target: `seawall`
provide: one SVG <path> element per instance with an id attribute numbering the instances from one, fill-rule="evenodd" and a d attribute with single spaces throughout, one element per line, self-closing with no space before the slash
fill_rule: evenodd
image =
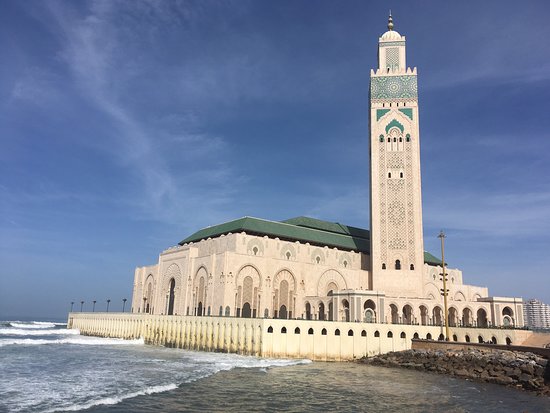
<path id="1" fill-rule="evenodd" d="M 305 358 L 322 361 L 342 361 L 358 359 L 395 351 L 407 350 L 411 348 L 411 339 L 417 337 L 424 338 L 428 335 L 436 338 L 444 331 L 440 326 L 428 326 L 328 321 L 219 317 L 170 316 L 128 313 L 70 313 L 68 317 L 68 328 L 79 329 L 82 335 L 128 339 L 143 338 L 147 344 L 202 351 L 216 351 L 277 358 Z M 464 341 L 466 336 L 486 340 L 495 339 L 499 344 L 506 343 L 507 339 L 513 343 L 522 343 L 530 335 L 529 331 L 519 330 L 458 328 L 451 328 L 451 334 L 456 336 L 459 341 Z"/>

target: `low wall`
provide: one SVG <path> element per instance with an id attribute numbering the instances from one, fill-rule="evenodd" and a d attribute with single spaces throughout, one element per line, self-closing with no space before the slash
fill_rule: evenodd
<path id="1" fill-rule="evenodd" d="M 333 361 L 351 360 L 390 352 L 410 349 L 412 337 L 426 338 L 428 334 L 436 339 L 443 331 L 442 327 L 430 326 L 303 320 L 267 319 L 224 317 L 169 316 L 128 313 L 70 313 L 68 317 L 68 328 L 79 329 L 83 335 L 129 339 L 142 338 L 149 344 L 203 351 L 216 351 L 279 358 L 307 358 L 312 360 Z M 487 340 L 495 337 L 498 343 L 506 343 L 506 338 L 517 344 L 523 342 L 528 332 L 518 330 L 451 328 L 451 334 L 457 336 L 458 340 L 465 341 L 464 336 L 476 337 L 480 335 Z"/>

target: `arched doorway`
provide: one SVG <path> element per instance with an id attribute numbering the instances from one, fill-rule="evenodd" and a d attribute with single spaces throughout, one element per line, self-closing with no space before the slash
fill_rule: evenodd
<path id="1" fill-rule="evenodd" d="M 402 310 L 402 323 L 405 324 L 411 324 L 413 323 L 413 319 L 412 308 L 410 305 L 405 305 Z"/>
<path id="2" fill-rule="evenodd" d="M 477 312 L 477 325 L 478 327 L 487 328 L 488 326 L 487 314 L 485 310 L 486 309 L 480 308 Z"/>
<path id="3" fill-rule="evenodd" d="M 242 314 L 241 314 L 243 318 L 251 318 L 252 312 L 250 303 L 246 302 L 247 303 L 244 303 L 242 310 Z"/>
<path id="4" fill-rule="evenodd" d="M 458 312 L 456 308 L 454 307 L 450 307 L 449 310 L 449 316 L 448 314 L 449 320 L 449 326 L 454 327 L 458 326 L 457 325 Z"/>
<path id="5" fill-rule="evenodd" d="M 437 306 L 433 308 L 433 324 L 436 325 L 442 325 L 442 311 L 441 307 Z"/>
<path id="6" fill-rule="evenodd" d="M 349 322 L 350 320 L 350 312 L 349 303 L 348 301 L 344 299 L 342 302 L 343 310 L 344 314 L 343 315 L 344 320 L 343 321 Z"/>
<path id="7" fill-rule="evenodd" d="M 168 311 L 167 313 L 168 315 L 172 315 L 174 314 L 174 310 L 175 290 L 175 279 L 172 278 L 170 282 L 169 293 Z"/>
<path id="8" fill-rule="evenodd" d="M 397 306 L 395 304 L 391 304 L 390 306 L 391 314 L 391 320 L 392 324 L 398 324 L 399 322 L 399 315 Z"/>
<path id="9" fill-rule="evenodd" d="M 420 307 L 420 320 L 422 325 L 427 325 L 428 323 L 428 310 L 426 306 L 422 305 Z"/>
<path id="10" fill-rule="evenodd" d="M 463 309 L 463 313 L 462 322 L 463 326 L 471 326 L 472 322 L 472 313 L 470 309 L 469 308 L 465 308 Z"/>
<path id="11" fill-rule="evenodd" d="M 199 302 L 197 308 L 197 314 L 195 315 L 199 316 L 202 316 L 203 314 L 203 306 L 202 302 Z"/>
<path id="12" fill-rule="evenodd" d="M 319 313 L 318 319 L 320 320 L 324 320 L 325 318 L 325 308 L 324 303 L 321 302 L 319 305 Z"/>
<path id="13" fill-rule="evenodd" d="M 281 307 L 279 309 L 279 318 L 282 319 L 287 319 L 288 315 L 287 314 L 287 307 L 285 305 L 281 305 Z"/>
<path id="14" fill-rule="evenodd" d="M 363 307 L 365 311 L 364 312 L 365 322 L 376 322 L 376 311 L 375 313 L 376 306 L 373 300 L 368 299 L 370 300 L 365 301 Z"/>
<path id="15" fill-rule="evenodd" d="M 306 320 L 311 320 L 311 306 L 309 302 L 307 302 L 305 307 L 306 313 Z"/>

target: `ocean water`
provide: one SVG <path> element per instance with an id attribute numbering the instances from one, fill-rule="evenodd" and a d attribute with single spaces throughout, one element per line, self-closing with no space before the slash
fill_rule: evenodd
<path id="1" fill-rule="evenodd" d="M 218 353 L 204 353 L 144 345 L 142 340 L 121 340 L 80 336 L 78 330 L 68 330 L 64 323 L 3 321 L 0 325 L 0 412 L 49 412 L 64 411 L 101 412 L 261 412 L 269 411 L 306 412 L 334 411 L 343 412 L 542 412 L 550 412 L 550 398 L 490 384 L 476 383 L 444 376 L 399 369 L 390 369 L 353 363 L 313 363 L 308 360 L 277 360 Z"/>

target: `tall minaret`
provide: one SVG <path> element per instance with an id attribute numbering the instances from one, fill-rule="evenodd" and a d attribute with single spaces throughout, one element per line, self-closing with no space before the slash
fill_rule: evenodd
<path id="1" fill-rule="evenodd" d="M 388 24 L 388 31 L 379 38 L 378 57 L 378 70 L 371 70 L 370 99 L 370 151 L 371 169 L 370 173 L 371 227 L 371 268 L 373 279 L 373 289 L 384 290 L 391 295 L 392 291 L 410 292 L 421 291 L 421 283 L 424 260 L 423 253 L 420 153 L 417 84 L 417 70 L 406 67 L 406 54 L 405 37 L 393 29 L 393 20 L 390 12 Z"/>

